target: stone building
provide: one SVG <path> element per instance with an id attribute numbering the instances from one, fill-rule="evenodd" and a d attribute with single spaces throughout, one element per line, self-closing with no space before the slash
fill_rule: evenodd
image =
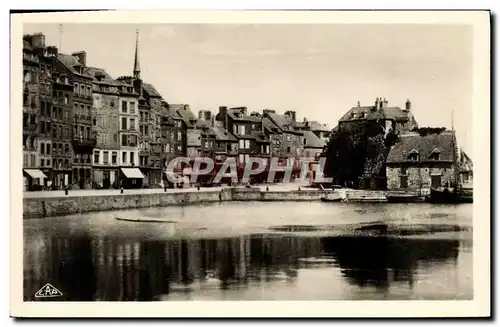
<path id="1" fill-rule="evenodd" d="M 53 170 L 52 179 L 52 183 L 55 188 L 59 189 L 72 182 L 73 176 L 72 169 L 74 156 L 73 151 L 73 136 L 72 132 L 73 126 L 73 98 L 73 75 L 71 71 L 59 61 L 54 59 L 52 74 L 53 89 L 51 114 L 49 113 L 52 129 L 52 166 Z M 47 154 L 47 145 L 45 151 Z"/>
<path id="2" fill-rule="evenodd" d="M 459 181 L 462 188 L 468 189 L 472 189 L 473 187 L 473 163 L 470 157 L 462 150 L 460 150 L 460 152 L 458 156 L 458 162 L 460 179 Z"/>
<path id="3" fill-rule="evenodd" d="M 272 156 L 276 156 L 282 164 L 289 166 L 294 161 L 295 165 L 299 165 L 298 161 L 302 154 L 304 148 L 303 133 L 296 125 L 296 115 L 294 111 L 288 111 L 283 115 L 277 114 L 273 111 L 268 110 L 264 112 L 264 117 L 269 119 L 269 121 L 277 127 L 277 133 L 270 134 L 270 138 L 272 151 Z"/>
<path id="4" fill-rule="evenodd" d="M 22 129 L 23 137 L 22 141 L 23 149 L 23 166 L 24 186 L 25 190 L 33 190 L 38 189 L 45 183 L 45 179 L 49 177 L 40 170 L 40 160 L 44 160 L 44 166 L 50 167 L 51 163 L 50 155 L 51 146 L 50 142 L 51 130 L 47 131 L 46 128 L 51 128 L 50 119 L 46 119 L 44 107 L 44 120 L 40 119 L 41 113 L 41 95 L 43 87 L 40 85 L 41 74 L 40 64 L 42 55 L 38 49 L 45 49 L 45 36 L 41 34 L 23 36 L 23 116 Z M 39 152 L 47 146 L 49 147 L 49 154 Z M 40 140 L 41 136 L 47 136 L 41 143 Z M 48 105 L 46 100 L 44 106 Z M 45 160 L 48 160 L 48 166 Z M 50 100 L 48 104 L 50 108 Z"/>
<path id="5" fill-rule="evenodd" d="M 186 140 L 186 157 L 193 159 L 196 157 L 201 155 L 201 136 L 202 130 L 196 125 L 197 119 L 193 112 L 190 109 L 189 105 L 185 104 L 174 104 L 170 106 L 170 110 L 174 111 L 178 117 L 180 117 L 183 122 L 183 126 L 185 127 L 184 134 L 180 131 L 177 132 L 176 142 L 181 142 L 185 134 Z"/>
<path id="6" fill-rule="evenodd" d="M 118 89 L 119 93 L 119 130 L 118 137 L 120 144 L 120 152 L 119 156 L 120 164 L 120 181 L 123 187 L 128 188 L 142 188 L 144 176 L 138 167 L 139 165 L 139 145 L 138 141 L 139 131 L 139 114 L 138 103 L 139 95 L 134 88 L 134 85 L 127 83 L 132 77 L 125 76 L 116 79 L 122 83 Z"/>
<path id="7" fill-rule="evenodd" d="M 186 156 L 186 152 L 187 140 L 186 135 L 187 127 L 184 121 L 177 113 L 175 107 L 171 108 L 169 104 L 163 101 L 160 113 L 160 123 L 162 143 L 163 148 L 161 160 L 163 172 L 162 177 L 163 183 L 169 184 L 167 178 L 167 173 L 166 169 L 168 165 L 174 158 Z M 176 174 L 182 174 L 183 169 L 181 164 L 174 168 Z M 168 173 L 174 173 L 173 171 Z"/>
<path id="8" fill-rule="evenodd" d="M 95 188 L 119 188 L 119 183 L 120 166 L 119 155 L 120 148 L 119 139 L 119 93 L 118 88 L 123 84 L 114 79 L 102 69 L 90 67 L 87 67 L 87 73 L 93 77 L 93 131 L 96 136 L 96 146 L 94 150 L 92 163 L 93 167 L 93 179 Z"/>
<path id="9" fill-rule="evenodd" d="M 377 97 L 373 106 L 361 106 L 359 102 L 356 107 L 351 108 L 339 121 L 339 129 L 356 128 L 362 128 L 369 122 L 377 122 L 384 130 L 386 134 L 391 130 L 401 134 L 408 132 L 417 127 L 418 125 L 412 113 L 410 100 L 406 101 L 404 110 L 399 107 L 388 107 L 388 100 Z M 365 129 L 359 132 L 366 133 Z"/>
<path id="10" fill-rule="evenodd" d="M 224 128 L 238 140 L 238 157 L 237 162 L 239 166 L 244 165 L 252 157 L 260 157 L 263 153 L 267 159 L 269 156 L 269 142 L 263 130 L 262 119 L 261 115 L 251 114 L 249 115 L 246 107 L 228 108 L 224 106 L 221 106 L 218 113 L 215 118 L 219 126 Z M 264 153 L 262 151 L 264 146 Z"/>
<path id="11" fill-rule="evenodd" d="M 386 163 L 387 187 L 390 190 L 407 190 L 420 191 L 424 194 L 428 193 L 431 188 L 453 187 L 457 185 L 457 174 L 456 159 L 457 151 L 455 134 L 451 131 L 445 131 L 439 134 L 429 134 L 425 136 L 421 136 L 416 133 L 408 133 L 400 136 L 400 141 L 393 146 L 389 153 Z"/>
<path id="12" fill-rule="evenodd" d="M 93 102 L 92 93 L 92 83 L 93 77 L 85 72 L 86 64 L 86 51 L 79 51 L 70 55 L 59 53 L 57 56 L 58 62 L 62 63 L 71 74 L 73 85 L 72 99 L 73 111 L 73 122 L 72 145 L 74 154 L 72 168 L 73 187 L 83 189 L 91 188 L 93 180 L 92 175 L 92 162 L 93 150 L 96 144 L 96 139 L 92 129 L 92 120 L 93 122 L 92 109 Z"/>

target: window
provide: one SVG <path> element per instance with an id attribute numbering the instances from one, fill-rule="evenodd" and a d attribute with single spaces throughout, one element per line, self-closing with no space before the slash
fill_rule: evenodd
<path id="1" fill-rule="evenodd" d="M 66 94 L 64 96 L 64 103 L 66 106 L 69 102 L 69 96 L 70 95 Z"/>
<path id="2" fill-rule="evenodd" d="M 141 135 L 144 135 L 146 133 L 143 133 L 144 130 L 142 125 L 139 126 L 139 131 Z"/>
<path id="3" fill-rule="evenodd" d="M 408 176 L 404 175 L 401 175 L 400 178 L 400 188 L 408 188 Z"/>
<path id="4" fill-rule="evenodd" d="M 46 149 L 46 154 L 49 155 L 50 155 L 50 154 L 51 150 L 50 152 L 51 146 L 50 144 L 47 144 Z"/>
<path id="5" fill-rule="evenodd" d="M 41 108 L 40 113 L 41 111 L 41 116 L 45 116 L 45 106 L 46 102 L 45 101 L 41 101 Z"/>
<path id="6" fill-rule="evenodd" d="M 46 164 L 48 166 L 50 166 L 51 163 L 49 162 L 51 162 L 50 159 L 47 159 Z"/>
<path id="7" fill-rule="evenodd" d="M 136 119 L 132 118 L 130 120 L 130 130 L 135 130 L 135 120 Z"/>
<path id="8" fill-rule="evenodd" d="M 135 102 L 131 101 L 133 102 L 130 102 L 130 112 L 131 114 L 135 113 Z"/>
<path id="9" fill-rule="evenodd" d="M 430 155 L 430 159 L 433 160 L 440 160 L 440 150 L 436 148 L 437 149 L 434 149 Z"/>
<path id="10" fill-rule="evenodd" d="M 69 117 L 69 111 L 68 109 L 64 109 L 64 119 L 67 121 Z"/>
<path id="11" fill-rule="evenodd" d="M 411 161 L 418 161 L 419 159 L 419 152 L 417 150 L 413 149 L 414 150 L 411 150 L 408 156 L 408 160 Z"/>
<path id="12" fill-rule="evenodd" d="M 122 111 L 123 113 L 127 113 L 127 101 L 122 101 Z"/>
<path id="13" fill-rule="evenodd" d="M 122 146 L 127 146 L 128 140 L 127 135 L 122 135 Z"/>
<path id="14" fill-rule="evenodd" d="M 28 166 L 28 154 L 24 154 L 23 157 L 23 166 L 26 167 Z"/>
<path id="15" fill-rule="evenodd" d="M 127 128 L 127 119 L 126 117 L 122 117 L 122 130 L 126 130 Z"/>
<path id="16" fill-rule="evenodd" d="M 31 166 L 35 167 L 36 165 L 36 157 L 33 153 L 31 156 Z"/>
<path id="17" fill-rule="evenodd" d="M 245 125 L 239 125 L 239 134 L 241 135 L 245 135 Z"/>
<path id="18" fill-rule="evenodd" d="M 250 149 L 250 140 L 245 140 L 245 147 L 246 149 Z"/>
<path id="19" fill-rule="evenodd" d="M 245 154 L 245 162 L 248 162 L 249 160 L 249 155 L 247 154 Z"/>
<path id="20" fill-rule="evenodd" d="M 149 121 L 148 112 L 144 112 L 144 118 L 147 123 Z"/>
<path id="21" fill-rule="evenodd" d="M 148 136 L 149 135 L 149 131 L 148 126 L 144 126 L 144 135 Z"/>
<path id="22" fill-rule="evenodd" d="M 287 153 L 291 153 L 291 147 L 287 147 Z"/>
<path id="23" fill-rule="evenodd" d="M 233 125 L 233 134 L 238 134 L 238 126 L 237 125 Z"/>
<path id="24" fill-rule="evenodd" d="M 90 86 L 87 86 L 87 95 L 90 96 L 91 94 L 91 90 Z"/>
<path id="25" fill-rule="evenodd" d="M 43 167 L 45 163 L 45 161 L 46 160 L 42 159 L 40 161 L 40 166 Z"/>
<path id="26" fill-rule="evenodd" d="M 182 140 L 182 134 L 179 130 L 177 133 L 177 140 L 180 141 Z"/>
<path id="27" fill-rule="evenodd" d="M 439 175 L 435 175 L 431 176 L 431 187 L 433 188 L 437 188 L 441 187 L 441 176 Z"/>
<path id="28" fill-rule="evenodd" d="M 24 106 L 28 106 L 29 98 L 28 94 L 26 93 L 24 93 L 23 96 L 23 104 Z"/>
<path id="29" fill-rule="evenodd" d="M 288 143 L 289 142 L 291 141 L 291 136 L 288 134 L 286 138 Z"/>
<path id="30" fill-rule="evenodd" d="M 67 144 L 65 144 L 65 154 L 69 154 L 69 145 Z"/>
<path id="31" fill-rule="evenodd" d="M 117 154 L 116 152 L 112 152 L 112 164 L 116 164 L 117 162 Z"/>
<path id="32" fill-rule="evenodd" d="M 115 102 L 112 98 L 110 101 L 110 107 L 113 108 L 114 108 L 115 104 Z"/>
<path id="33" fill-rule="evenodd" d="M 109 152 L 107 151 L 103 151 L 103 162 L 104 164 L 108 164 L 109 160 Z"/>
<path id="34" fill-rule="evenodd" d="M 244 149 L 245 144 L 244 140 L 239 140 L 239 147 L 240 149 Z"/>
<path id="35" fill-rule="evenodd" d="M 97 122 L 96 118 L 93 118 L 93 124 L 95 127 Z"/>
<path id="36" fill-rule="evenodd" d="M 40 152 L 43 156 L 45 153 L 45 145 L 46 144 L 42 143 L 40 145 Z"/>
<path id="37" fill-rule="evenodd" d="M 125 164 L 127 160 L 127 152 L 124 151 L 122 154 L 122 163 Z"/>
<path id="38" fill-rule="evenodd" d="M 80 90 L 79 91 L 81 92 L 78 92 L 82 95 L 86 94 L 85 93 L 85 86 L 84 85 L 80 85 Z"/>
<path id="39" fill-rule="evenodd" d="M 239 154 L 239 162 L 242 163 L 244 162 L 244 155 L 243 154 Z"/>

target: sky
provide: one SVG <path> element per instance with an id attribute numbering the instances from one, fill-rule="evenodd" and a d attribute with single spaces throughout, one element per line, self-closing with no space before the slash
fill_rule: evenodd
<path id="1" fill-rule="evenodd" d="M 195 113 L 203 108 L 217 112 L 219 106 L 247 106 L 250 112 L 274 108 L 279 114 L 291 109 L 297 111 L 297 119 L 317 120 L 334 127 L 342 115 L 359 102 L 363 105 L 372 105 L 377 97 L 386 97 L 389 106 L 404 107 L 406 99 L 411 99 L 413 113 L 420 126 L 451 127 L 452 121 L 461 147 L 472 157 L 472 54 L 473 48 L 472 27 L 464 25 L 441 25 L 311 24 L 256 24 L 63 24 L 61 29 L 59 24 L 24 24 L 24 34 L 39 32 L 46 34 L 46 44 L 58 46 L 64 54 L 83 50 L 87 51 L 87 65 L 105 69 L 113 78 L 132 74 L 137 29 L 139 33 L 139 55 L 142 79 L 147 83 L 152 83 L 168 103 L 187 103 Z"/>

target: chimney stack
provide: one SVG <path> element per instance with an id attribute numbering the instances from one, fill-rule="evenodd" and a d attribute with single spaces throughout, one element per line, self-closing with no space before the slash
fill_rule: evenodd
<path id="1" fill-rule="evenodd" d="M 378 96 L 375 101 L 374 111 L 375 110 L 379 110 L 380 106 L 380 100 Z"/>
<path id="2" fill-rule="evenodd" d="M 42 33 L 36 33 L 32 35 L 31 36 L 31 45 L 36 49 L 41 49 L 45 48 L 45 35 Z"/>
<path id="3" fill-rule="evenodd" d="M 292 122 L 296 122 L 296 112 L 291 110 L 287 111 L 286 110 L 285 115 L 289 117 L 294 121 Z"/>
<path id="4" fill-rule="evenodd" d="M 77 58 L 80 64 L 84 67 L 86 67 L 86 52 L 84 51 L 80 51 L 72 53 L 72 56 Z"/>
<path id="5" fill-rule="evenodd" d="M 411 109 L 411 101 L 408 99 L 407 98 L 405 105 L 405 111 L 408 111 L 408 113 Z"/>
<path id="6" fill-rule="evenodd" d="M 384 109 L 384 110 L 388 108 L 388 102 L 385 97 L 382 102 L 382 109 Z"/>

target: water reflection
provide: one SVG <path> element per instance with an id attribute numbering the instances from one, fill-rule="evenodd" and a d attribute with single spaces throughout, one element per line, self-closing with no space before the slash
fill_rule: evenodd
<path id="1" fill-rule="evenodd" d="M 162 241 L 150 240 L 135 240 L 120 238 L 83 236 L 69 238 L 36 236 L 28 239 L 24 266 L 25 300 L 34 300 L 33 296 L 39 288 L 48 282 L 58 288 L 64 295 L 50 300 L 85 301 L 149 301 L 168 298 L 170 294 L 207 294 L 212 291 L 218 292 L 214 297 L 221 299 L 221 294 L 236 290 L 254 289 L 282 281 L 274 290 L 280 300 L 292 300 L 284 293 L 280 299 L 280 291 L 292 287 L 306 271 L 326 269 L 331 272 L 322 277 L 332 281 L 331 297 L 343 298 L 339 290 L 345 286 L 362 288 L 375 287 L 377 293 L 387 296 L 391 287 L 403 283 L 409 285 L 409 298 L 414 283 L 430 269 L 439 269 L 449 264 L 456 270 L 459 254 L 460 242 L 456 240 L 430 240 L 375 237 L 306 237 L 275 235 L 253 235 L 218 239 L 191 239 Z M 322 280 L 307 280 L 312 284 L 322 283 Z M 294 294 L 299 300 L 301 294 Z"/>

